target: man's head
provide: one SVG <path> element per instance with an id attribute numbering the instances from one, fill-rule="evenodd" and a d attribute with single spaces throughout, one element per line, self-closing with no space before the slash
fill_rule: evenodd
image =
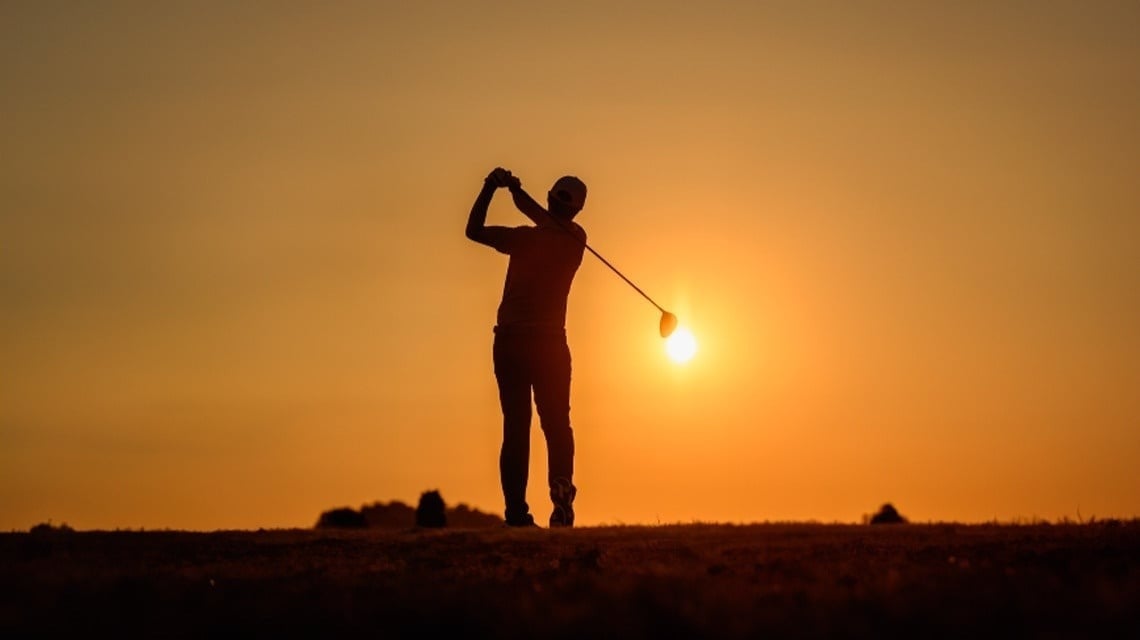
<path id="1" fill-rule="evenodd" d="M 584 206 L 587 192 L 586 185 L 577 177 L 568 175 L 560 178 L 553 185 L 548 193 L 548 207 L 551 214 L 562 219 L 571 220 Z"/>

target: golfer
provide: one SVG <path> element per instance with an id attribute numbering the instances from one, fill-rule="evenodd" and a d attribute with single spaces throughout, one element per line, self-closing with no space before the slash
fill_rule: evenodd
<path id="1" fill-rule="evenodd" d="M 587 233 L 572 220 L 585 204 L 586 185 L 574 175 L 559 178 L 548 192 L 546 210 L 523 190 L 519 179 L 503 168 L 497 168 L 488 175 L 470 213 L 466 227 L 466 238 L 493 248 L 510 257 L 494 330 L 493 360 L 503 418 L 503 436 L 499 462 L 501 483 L 505 502 L 505 519 L 508 526 L 536 526 L 525 497 L 528 480 L 532 393 L 547 447 L 549 489 L 553 507 L 548 524 L 552 527 L 572 527 L 574 520 L 573 502 L 577 491 L 573 483 L 574 439 L 569 416 L 571 360 L 565 329 L 567 301 L 572 281 L 582 261 Z M 497 188 L 508 187 L 517 208 L 533 222 L 533 226 L 504 227 L 486 225 L 487 209 Z"/>

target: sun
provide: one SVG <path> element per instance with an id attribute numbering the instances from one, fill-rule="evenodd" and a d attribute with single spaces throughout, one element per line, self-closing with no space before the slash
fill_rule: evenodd
<path id="1" fill-rule="evenodd" d="M 668 355 L 673 361 L 679 364 L 684 364 L 693 358 L 697 350 L 697 343 L 692 333 L 687 328 L 679 327 L 666 339 L 665 348 Z"/>

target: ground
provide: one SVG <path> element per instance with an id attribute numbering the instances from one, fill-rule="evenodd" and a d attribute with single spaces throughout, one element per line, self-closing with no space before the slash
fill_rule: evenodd
<path id="1" fill-rule="evenodd" d="M 873 526 L 806 524 L 631 526 L 549 530 L 479 529 L 457 530 L 295 530 L 194 532 L 162 531 L 69 532 L 56 529 L 0 535 L 0 637 L 70 633 L 185 637 L 229 632 L 255 636 L 364 633 L 385 638 L 443 634 L 502 638 L 819 637 L 967 637 L 1000 635 L 1026 637 L 1140 636 L 1140 521 L 1086 524 L 990 525 L 922 524 Z"/>

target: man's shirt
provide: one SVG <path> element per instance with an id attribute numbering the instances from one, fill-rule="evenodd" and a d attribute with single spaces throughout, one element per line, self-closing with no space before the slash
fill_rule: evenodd
<path id="1" fill-rule="evenodd" d="M 510 256 L 502 297 L 497 316 L 498 326 L 504 327 L 564 329 L 569 291 L 576 272 L 582 262 L 587 235 L 580 226 L 570 221 L 563 221 L 559 227 L 554 222 L 550 225 L 488 228 L 492 247 Z"/>

